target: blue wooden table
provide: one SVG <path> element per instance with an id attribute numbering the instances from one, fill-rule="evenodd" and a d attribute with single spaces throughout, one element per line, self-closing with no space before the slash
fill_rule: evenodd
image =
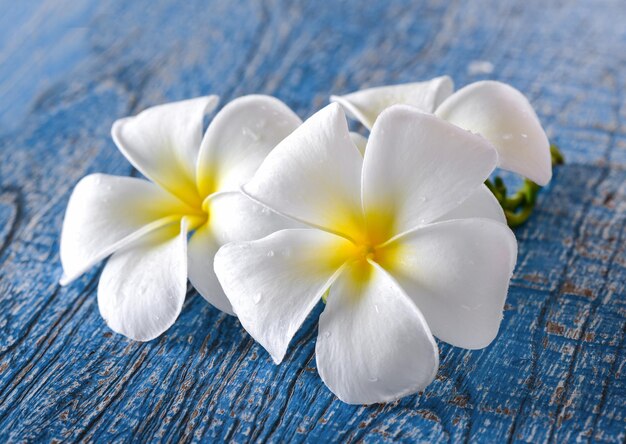
<path id="1" fill-rule="evenodd" d="M 565 2 L 553 0 L 447 2 L 439 0 L 391 1 L 129 1 L 51 0 L 35 2 L 0 1 L 0 442 L 15 441 L 300 441 L 557 442 L 585 441 L 624 442 L 626 438 L 626 5 L 623 0 Z M 269 355 L 248 336 L 236 319 L 220 313 L 190 289 L 180 320 L 165 335 L 149 343 L 135 343 L 111 332 L 99 315 L 95 294 L 101 265 L 68 287 L 60 287 L 59 234 L 67 199 L 76 182 L 87 173 L 136 174 L 110 141 L 111 122 L 154 104 L 211 93 L 220 95 L 223 103 L 239 95 L 256 92 L 276 95 L 305 117 L 326 104 L 330 93 L 342 94 L 362 87 L 427 79 L 442 74 L 450 74 L 459 86 L 487 77 L 510 83 L 528 95 L 552 139 L 564 152 L 568 164 L 558 168 L 550 185 L 540 193 L 536 212 L 527 224 L 517 230 L 519 257 L 498 339 L 484 351 L 467 351 L 440 343 L 441 368 L 435 381 L 424 392 L 390 404 L 361 407 L 342 404 L 323 385 L 316 371 L 314 352 L 318 308 L 295 339 L 282 365 L 274 366 Z"/>

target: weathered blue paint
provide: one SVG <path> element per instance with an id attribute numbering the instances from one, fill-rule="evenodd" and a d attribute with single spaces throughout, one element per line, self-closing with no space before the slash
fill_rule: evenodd
<path id="1" fill-rule="evenodd" d="M 5 441 L 94 440 L 103 441 L 147 440 L 394 441 L 584 441 L 623 442 L 626 438 L 626 99 L 626 4 L 621 0 L 567 2 L 536 0 L 514 2 L 493 0 L 448 3 L 442 0 L 382 2 L 196 1 L 18 2 L 6 0 L 0 6 L 0 372 L 0 440 Z M 82 176 L 95 171 L 124 175 L 134 173 L 109 139 L 111 121 L 157 103 L 209 93 L 221 94 L 224 102 L 242 94 L 256 92 L 276 95 L 305 117 L 326 103 L 329 93 L 344 93 L 361 87 L 430 78 L 447 72 L 460 85 L 487 77 L 507 81 L 528 94 L 554 142 L 559 144 L 568 160 L 540 196 L 536 213 L 518 232 L 519 258 L 500 334 L 492 345 L 481 351 L 468 351 L 441 344 L 441 368 L 435 382 L 425 392 L 391 404 L 366 407 L 342 405 L 322 384 L 315 369 L 314 346 L 319 307 L 298 334 L 282 366 L 273 365 L 267 353 L 252 341 L 236 320 L 211 308 L 191 289 L 180 320 L 163 337 L 143 345 L 111 333 L 99 316 L 96 299 L 99 266 L 67 288 L 59 287 L 58 243 L 63 213 L 71 189 Z M 475 61 L 488 61 L 495 67 L 492 74 L 477 72 Z"/>

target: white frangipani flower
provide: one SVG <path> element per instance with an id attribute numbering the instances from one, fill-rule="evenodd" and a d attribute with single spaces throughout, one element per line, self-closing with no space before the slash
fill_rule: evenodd
<path id="1" fill-rule="evenodd" d="M 516 238 L 503 222 L 502 209 L 482 184 L 496 166 L 497 154 L 487 140 L 412 107 L 399 105 L 389 108 L 376 119 L 363 158 L 349 135 L 346 118 L 338 104 L 331 104 L 311 117 L 271 152 L 243 190 L 251 199 L 304 224 L 307 228 L 282 230 L 252 242 L 233 242 L 222 247 L 215 256 L 215 271 L 244 328 L 267 349 L 276 363 L 280 363 L 296 330 L 330 287 L 326 306 L 320 318 L 316 350 L 317 367 L 323 381 L 343 402 L 363 404 L 390 401 L 423 389 L 434 379 L 438 366 L 438 350 L 432 334 L 456 346 L 474 349 L 487 346 L 497 335 L 511 274 L 516 260 Z"/>
<path id="2" fill-rule="evenodd" d="M 99 174 L 88 175 L 78 183 L 69 200 L 62 231 L 60 253 L 64 274 L 61 283 L 66 285 L 98 262 L 111 255 L 102 273 L 98 289 L 98 303 L 102 316 L 113 330 L 135 340 L 147 341 L 156 337 L 169 328 L 179 315 L 186 293 L 187 277 L 206 300 L 221 310 L 232 314 L 232 309 L 213 272 L 213 256 L 220 246 L 231 241 L 257 239 L 292 223 L 253 202 L 239 192 L 240 186 L 250 178 L 270 150 L 301 123 L 300 119 L 279 100 L 265 96 L 244 96 L 229 103 L 215 116 L 203 137 L 203 117 L 217 106 L 217 96 L 208 96 L 149 108 L 136 116 L 118 120 L 113 125 L 112 136 L 120 151 L 148 180 Z"/>
<path id="3" fill-rule="evenodd" d="M 413 106 L 425 112 L 432 113 L 460 127 L 481 135 L 490 141 L 498 151 L 500 167 L 527 177 L 543 187 L 551 180 L 552 168 L 549 142 L 536 114 L 531 105 L 521 92 L 506 84 L 495 81 L 481 81 L 473 83 L 453 93 L 453 82 L 447 75 L 427 81 L 366 89 L 342 96 L 331 96 L 331 101 L 341 104 L 347 113 L 371 130 L 376 119 L 384 109 L 395 104 L 404 104 Z"/>

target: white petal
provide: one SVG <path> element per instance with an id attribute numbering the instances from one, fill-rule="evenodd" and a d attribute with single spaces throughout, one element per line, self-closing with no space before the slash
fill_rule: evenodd
<path id="1" fill-rule="evenodd" d="M 142 174 L 193 205 L 199 200 L 195 184 L 195 173 L 196 161 L 202 138 L 203 122 L 204 115 L 213 110 L 218 102 L 217 96 L 208 96 L 188 100 L 170 103 L 149 108 L 134 116 L 115 121 L 112 128 L 112 137 L 119 149 L 126 157 Z"/>
<path id="2" fill-rule="evenodd" d="M 215 258 L 215 270 L 221 284 L 244 328 L 269 352 L 276 363 L 281 363 L 291 339 L 309 313 L 332 282 L 334 276 L 343 263 L 342 251 L 349 249 L 351 244 L 343 238 L 315 229 L 291 229 L 280 231 L 258 241 L 227 244 L 220 249 Z"/>
<path id="3" fill-rule="evenodd" d="M 483 218 L 491 219 L 500 223 L 506 224 L 506 218 L 502 207 L 491 191 L 484 185 L 483 185 L 459 205 L 436 220 L 439 221 L 458 219 Z"/>
<path id="4" fill-rule="evenodd" d="M 541 185 L 547 184 L 552 177 L 551 158 L 548 139 L 533 108 L 521 92 L 506 84 L 493 81 L 481 81 L 469 85 L 459 90 L 442 103 L 435 114 L 454 124 L 487 138 L 497 148 L 499 155 L 499 165 L 503 168 L 523 175 Z"/>
<path id="5" fill-rule="evenodd" d="M 215 117 L 209 126 L 202 143 L 197 168 L 198 185 L 202 195 L 208 195 L 214 192 L 239 190 L 240 186 L 251 177 L 268 153 L 282 140 L 301 124 L 301 120 L 289 107 L 279 100 L 270 96 L 251 95 L 238 98 L 227 104 Z"/>
<path id="6" fill-rule="evenodd" d="M 455 346 L 472 349 L 482 348 L 491 343 L 497 334 L 501 319 L 510 279 L 516 261 L 517 245 L 514 235 L 506 225 L 486 219 L 464 219 L 442 222 L 422 227 L 397 239 L 387 247 L 388 262 L 380 263 L 399 283 L 420 309 L 435 336 Z"/>
<path id="7" fill-rule="evenodd" d="M 181 310 L 186 293 L 187 271 L 187 225 L 184 217 L 180 225 L 172 224 L 155 231 L 117 252 L 109 259 L 102 273 L 98 288 L 98 303 L 101 314 L 111 329 L 132 339 L 140 341 L 147 341 L 155 338 L 168 329 L 176 320 Z"/>
<path id="8" fill-rule="evenodd" d="M 248 241 L 255 240 L 286 228 L 295 228 L 301 225 L 259 205 L 239 192 L 227 192 L 215 195 L 210 201 L 209 210 L 209 222 L 195 232 L 190 239 L 188 248 L 189 258 L 189 279 L 201 295 L 210 303 L 219 309 L 229 314 L 233 314 L 232 308 L 218 281 L 213 269 L 214 256 L 220 246 L 229 242 Z"/>
<path id="9" fill-rule="evenodd" d="M 497 155 L 494 149 L 484 138 L 472 134 L 436 117 L 402 105 L 398 105 L 388 109 L 381 114 L 372 130 L 365 155 L 363 170 L 363 203 L 370 224 L 371 214 L 393 215 L 393 227 L 396 234 L 433 221 L 459 205 L 480 187 L 496 166 Z"/>
<path id="10" fill-rule="evenodd" d="M 193 286 L 204 299 L 212 305 L 222 311 L 230 315 L 234 315 L 232 307 L 221 286 L 214 271 L 213 264 L 216 253 L 221 245 L 217 241 L 207 225 L 204 225 L 194 232 L 188 244 L 188 277 Z"/>
<path id="11" fill-rule="evenodd" d="M 338 104 L 331 104 L 315 114 L 284 140 L 270 153 L 251 180 L 244 187 L 244 192 L 254 199 L 279 212 L 312 225 L 335 231 L 350 232 L 361 224 L 360 183 L 362 157 L 351 140 L 344 114 Z"/>
<path id="12" fill-rule="evenodd" d="M 350 270 L 344 271 L 331 287 L 326 307 L 320 318 L 316 351 L 317 367 L 323 381 L 338 398 L 349 404 L 367 404 L 392 401 L 425 388 L 435 377 L 438 367 L 438 349 L 422 314 L 392 278 L 380 268 L 372 267 L 368 282 L 359 284 L 352 281 Z"/>
<path id="13" fill-rule="evenodd" d="M 209 226 L 215 237 L 217 242 L 221 245 L 231 242 L 248 241 L 259 239 L 280 230 L 290 228 L 304 228 L 305 226 L 281 215 L 255 202 L 240 192 L 226 192 L 214 196 L 209 202 Z"/>
<path id="14" fill-rule="evenodd" d="M 360 134 L 355 132 L 350 132 L 350 137 L 352 141 L 355 145 L 363 157 L 363 155 L 364 155 L 367 143 L 367 138 Z"/>
<path id="15" fill-rule="evenodd" d="M 427 81 L 371 88 L 362 90 L 343 96 L 331 96 L 331 101 L 341 104 L 348 115 L 358 120 L 370 130 L 376 119 L 384 109 L 395 104 L 403 104 L 415 107 L 424 112 L 432 113 L 442 101 L 453 92 L 453 83 L 450 77 L 443 76 Z"/>
<path id="16" fill-rule="evenodd" d="M 145 180 L 134 178 L 94 174 L 85 177 L 77 184 L 70 198 L 65 215 L 60 245 L 60 255 L 64 273 L 61 284 L 67 284 L 98 262 L 133 240 L 157 228 L 173 221 L 172 214 L 183 214 L 190 210 L 187 206 L 155 185 Z"/>

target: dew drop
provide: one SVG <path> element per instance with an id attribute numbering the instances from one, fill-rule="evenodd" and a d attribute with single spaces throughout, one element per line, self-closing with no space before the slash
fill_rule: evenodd
<path id="1" fill-rule="evenodd" d="M 268 122 L 264 119 L 259 119 L 256 124 L 255 126 L 257 129 L 261 129 L 265 127 L 267 123 Z"/>
<path id="2" fill-rule="evenodd" d="M 331 332 L 330 331 L 326 331 L 324 334 L 325 339 L 326 338 L 329 338 L 331 336 Z"/>
<path id="3" fill-rule="evenodd" d="M 261 212 L 261 213 L 265 215 L 269 215 L 271 212 L 271 210 L 270 209 L 266 207 L 262 207 Z"/>
<path id="4" fill-rule="evenodd" d="M 154 317 L 156 319 L 154 320 L 158 320 L 156 321 L 160 320 L 160 318 L 158 315 Z"/>
<path id="5" fill-rule="evenodd" d="M 273 250 L 271 250 L 267 253 L 267 257 L 273 257 L 275 254 Z"/>
<path id="6" fill-rule="evenodd" d="M 377 304 L 375 304 L 374 307 L 377 314 L 381 313 L 380 312 L 379 308 Z"/>
<path id="7" fill-rule="evenodd" d="M 378 380 L 378 378 L 374 376 L 370 376 L 372 377 L 369 377 L 369 381 L 372 382 L 377 382 Z"/>
<path id="8" fill-rule="evenodd" d="M 255 304 L 259 304 L 263 296 L 261 292 L 254 294 L 253 300 Z"/>
<path id="9" fill-rule="evenodd" d="M 505 140 L 509 140 L 513 138 L 513 135 L 510 133 L 506 133 L 502 135 L 502 139 Z"/>
<path id="10" fill-rule="evenodd" d="M 528 138 L 528 135 L 524 133 L 522 133 L 521 136 L 523 138 Z"/>
<path id="11" fill-rule="evenodd" d="M 254 141 L 259 141 L 260 139 L 260 137 L 248 127 L 243 127 L 241 131 L 243 135 L 249 138 Z"/>

